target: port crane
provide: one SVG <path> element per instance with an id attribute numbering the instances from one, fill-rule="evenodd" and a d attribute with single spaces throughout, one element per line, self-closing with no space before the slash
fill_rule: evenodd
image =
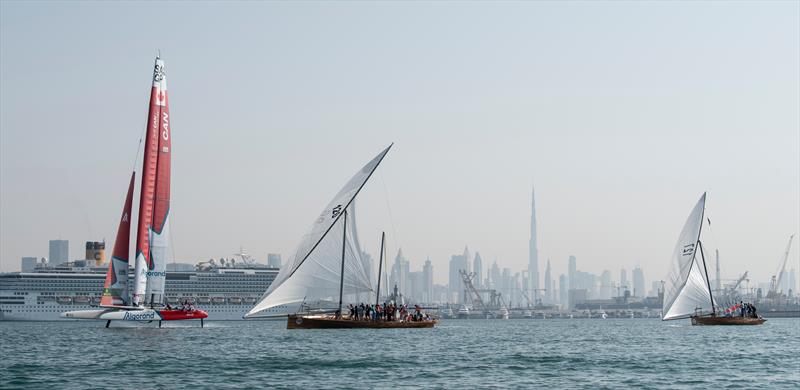
<path id="1" fill-rule="evenodd" d="M 781 266 L 778 271 L 777 275 L 773 275 L 771 279 L 770 289 L 767 295 L 767 298 L 777 298 L 782 294 L 779 290 L 781 283 L 785 274 L 785 269 L 794 235 L 793 233 L 789 239 L 788 243 L 785 250 L 783 258 L 781 262 Z"/>
<path id="2" fill-rule="evenodd" d="M 483 310 L 483 313 L 488 315 L 490 312 L 489 310 L 483 301 L 479 292 L 474 286 L 472 280 L 475 278 L 476 274 L 475 272 L 467 272 L 463 270 L 459 270 L 459 273 L 462 278 L 465 288 L 464 293 L 465 303 L 469 298 L 472 300 L 474 308 L 479 307 Z"/>

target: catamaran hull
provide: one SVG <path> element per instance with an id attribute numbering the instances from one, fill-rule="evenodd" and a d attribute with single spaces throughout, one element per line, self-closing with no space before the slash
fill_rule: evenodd
<path id="1" fill-rule="evenodd" d="M 407 322 L 385 321 L 361 321 L 345 319 L 335 319 L 328 317 L 307 317 L 295 315 L 289 315 L 287 321 L 287 329 L 337 329 L 378 328 L 433 328 L 437 321 L 417 321 Z"/>
<path id="2" fill-rule="evenodd" d="M 99 309 L 85 310 L 65 312 L 61 314 L 61 318 L 117 321 L 135 321 L 139 322 L 144 321 L 169 321 L 182 320 L 203 319 L 208 317 L 207 312 L 200 310 L 189 311 L 179 310 L 165 310 L 143 309 L 129 310 L 121 309 L 110 308 L 106 309 Z"/>
<path id="3" fill-rule="evenodd" d="M 65 312 L 61 314 L 61 318 L 98 320 L 143 321 L 154 321 L 162 320 L 162 318 L 158 313 L 158 311 L 150 309 L 134 310 L 110 309 L 99 309 L 85 310 Z"/>
<path id="4" fill-rule="evenodd" d="M 709 316 L 707 317 L 691 317 L 692 325 L 760 325 L 767 321 L 762 318 L 736 317 L 713 317 Z"/>

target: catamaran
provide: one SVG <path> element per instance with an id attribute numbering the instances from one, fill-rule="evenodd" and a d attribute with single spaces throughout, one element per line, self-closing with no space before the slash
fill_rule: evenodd
<path id="1" fill-rule="evenodd" d="M 433 327 L 436 320 L 420 321 L 360 321 L 341 318 L 343 302 L 363 303 L 380 300 L 380 269 L 378 273 L 378 289 L 373 288 L 369 267 L 357 235 L 355 204 L 356 197 L 392 147 L 391 144 L 371 160 L 350 179 L 321 212 L 301 241 L 293 259 L 288 266 L 283 268 L 257 304 L 245 315 L 244 319 L 271 317 L 270 308 L 286 306 L 297 308 L 295 313 L 287 316 L 287 329 L 308 328 L 416 328 Z M 383 265 L 384 252 L 382 239 L 379 270 Z"/>
<path id="2" fill-rule="evenodd" d="M 704 193 L 692 210 L 681 232 L 672 255 L 672 267 L 670 273 L 665 281 L 665 287 L 662 314 L 662 320 L 670 320 L 690 318 L 693 325 L 762 325 L 766 320 L 760 317 L 755 318 L 718 315 L 719 311 L 713 296 L 707 269 L 701 235 L 705 211 L 706 193 Z"/>
<path id="3" fill-rule="evenodd" d="M 65 318 L 105 320 L 108 328 L 113 320 L 148 322 L 157 321 L 160 327 L 162 321 L 200 319 L 202 327 L 204 318 L 208 317 L 207 312 L 189 307 L 174 309 L 164 305 L 164 292 L 167 258 L 169 251 L 170 171 L 171 159 L 171 131 L 164 62 L 156 56 L 154 69 L 144 149 L 138 220 L 134 281 L 132 295 L 128 290 L 130 232 L 135 175 L 135 170 L 132 174 L 120 222 L 98 309 L 63 312 L 60 316 Z"/>

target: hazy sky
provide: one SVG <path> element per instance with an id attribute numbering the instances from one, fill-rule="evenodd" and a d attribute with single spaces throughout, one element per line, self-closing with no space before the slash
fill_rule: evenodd
<path id="1" fill-rule="evenodd" d="M 550 257 L 555 277 L 566 270 L 566 257 L 576 254 L 579 269 L 597 273 L 642 265 L 648 282 L 666 277 L 673 246 L 687 215 L 703 191 L 708 190 L 713 242 L 722 254 L 723 277 L 732 278 L 748 269 L 754 279 L 765 281 L 776 271 L 789 235 L 800 231 L 800 2 L 507 2 L 429 2 L 173 3 L 25 2 L 0 1 L 0 270 L 18 270 L 21 256 L 47 256 L 49 238 L 70 239 L 72 258 L 82 257 L 84 240 L 107 238 L 111 247 L 141 132 L 145 126 L 153 59 L 159 48 L 166 63 L 173 128 L 172 232 L 176 259 L 186 261 L 230 256 L 242 245 L 263 262 L 269 251 L 291 256 L 302 234 L 324 206 L 355 171 L 391 142 L 396 144 L 359 198 L 360 237 L 369 252 L 378 253 L 380 230 L 387 230 L 392 257 L 400 245 L 416 271 L 430 255 L 438 282 L 446 282 L 449 257 L 467 246 L 488 261 L 517 270 L 527 267 L 531 184 L 536 184 L 541 270 Z M 800 268 L 800 247 L 796 241 L 789 267 Z"/>

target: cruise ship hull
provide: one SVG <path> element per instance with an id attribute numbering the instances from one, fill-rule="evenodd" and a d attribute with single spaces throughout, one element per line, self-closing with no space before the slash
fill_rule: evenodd
<path id="1" fill-rule="evenodd" d="M 99 306 L 106 267 L 60 267 L 54 268 L 38 269 L 32 272 L 0 273 L 0 321 L 76 321 L 76 318 L 60 317 L 62 312 L 90 311 L 81 315 L 90 317 L 105 309 Z M 278 272 L 278 268 L 256 267 L 248 268 L 228 267 L 196 271 L 168 271 L 166 278 L 166 303 L 179 308 L 186 300 L 198 309 L 208 313 L 208 320 L 241 320 L 268 287 Z M 297 307 L 282 306 L 271 309 L 267 315 L 281 317 L 298 311 Z"/>

